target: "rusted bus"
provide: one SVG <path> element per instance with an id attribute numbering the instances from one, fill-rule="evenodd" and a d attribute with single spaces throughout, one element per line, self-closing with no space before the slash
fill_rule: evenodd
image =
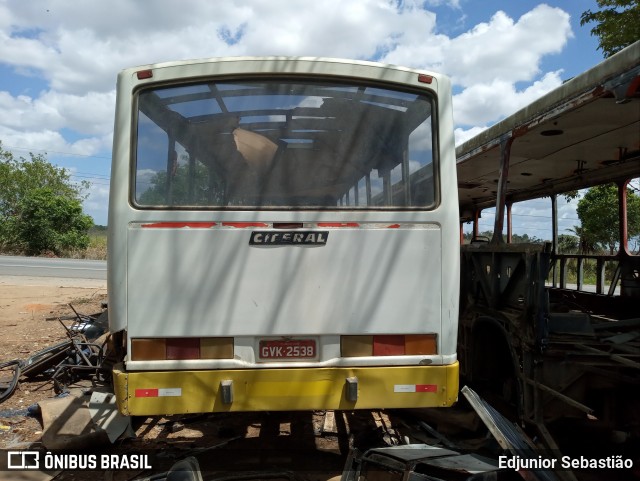
<path id="1" fill-rule="evenodd" d="M 640 262 L 634 206 L 629 214 L 640 174 L 640 95 L 637 87 L 640 80 L 640 41 L 460 146 L 457 151 L 461 222 L 472 222 L 461 252 L 461 313 L 458 351 L 462 374 L 481 391 L 499 399 L 512 415 L 537 426 L 551 448 L 554 444 L 544 424 L 565 417 L 598 420 L 594 422 L 640 437 L 640 344 L 633 330 L 639 327 L 637 303 L 640 293 Z M 562 243 L 567 240 L 559 209 L 566 195 L 574 198 L 580 190 L 608 184 L 613 196 L 610 219 L 596 213 L 590 216 L 610 226 L 615 236 L 604 251 L 594 250 L 584 237 L 569 251 Z M 530 229 L 539 219 L 539 212 L 523 215 L 522 201 L 544 203 L 548 225 L 542 235 L 527 237 L 517 230 L 525 220 Z"/>

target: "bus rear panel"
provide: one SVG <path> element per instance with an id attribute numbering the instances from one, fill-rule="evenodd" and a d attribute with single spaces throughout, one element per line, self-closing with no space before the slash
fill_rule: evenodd
<path id="1" fill-rule="evenodd" d="M 126 70 L 119 75 L 109 225 L 109 325 L 122 354 L 113 374 L 120 411 L 134 415 L 229 411 L 335 409 L 448 406 L 456 400 L 458 385 L 456 346 L 458 307 L 458 211 L 449 81 L 441 76 L 370 63 L 322 59 L 242 58 L 173 63 Z"/>

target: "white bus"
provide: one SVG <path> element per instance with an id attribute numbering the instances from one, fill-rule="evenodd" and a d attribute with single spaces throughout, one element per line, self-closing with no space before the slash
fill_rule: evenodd
<path id="1" fill-rule="evenodd" d="M 109 217 L 108 285 L 110 329 L 119 353 L 113 379 L 121 413 L 135 415 L 235 411 L 388 408 L 450 406 L 458 396 L 458 367 L 456 350 L 459 291 L 459 222 L 450 81 L 442 75 L 375 63 L 334 59 L 280 58 L 225 58 L 157 64 L 124 70 L 118 78 Z"/>

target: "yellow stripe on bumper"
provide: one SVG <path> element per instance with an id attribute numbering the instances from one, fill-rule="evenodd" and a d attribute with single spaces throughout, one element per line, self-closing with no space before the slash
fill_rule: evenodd
<path id="1" fill-rule="evenodd" d="M 451 365 L 439 366 L 367 367 L 359 368 L 302 368 L 276 369 L 139 372 L 125 372 L 122 365 L 117 365 L 113 371 L 115 391 L 120 412 L 126 415 L 165 415 L 187 413 L 238 411 L 277 411 L 338 409 L 343 410 L 389 408 L 449 407 L 457 400 L 459 367 L 457 362 Z M 221 386 L 222 381 L 232 381 L 233 402 L 224 403 Z M 357 401 L 349 400 L 347 392 L 347 378 L 357 378 Z"/>

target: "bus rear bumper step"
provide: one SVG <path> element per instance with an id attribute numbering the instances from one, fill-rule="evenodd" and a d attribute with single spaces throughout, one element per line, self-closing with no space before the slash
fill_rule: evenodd
<path id="1" fill-rule="evenodd" d="M 240 370 L 146 371 L 125 372 L 121 363 L 115 366 L 113 372 L 114 386 L 118 401 L 118 410 L 125 415 L 154 415 L 238 411 L 274 411 L 344 409 L 409 408 L 451 406 L 457 399 L 459 366 L 456 362 L 450 365 L 317 368 L 292 368 Z"/>

